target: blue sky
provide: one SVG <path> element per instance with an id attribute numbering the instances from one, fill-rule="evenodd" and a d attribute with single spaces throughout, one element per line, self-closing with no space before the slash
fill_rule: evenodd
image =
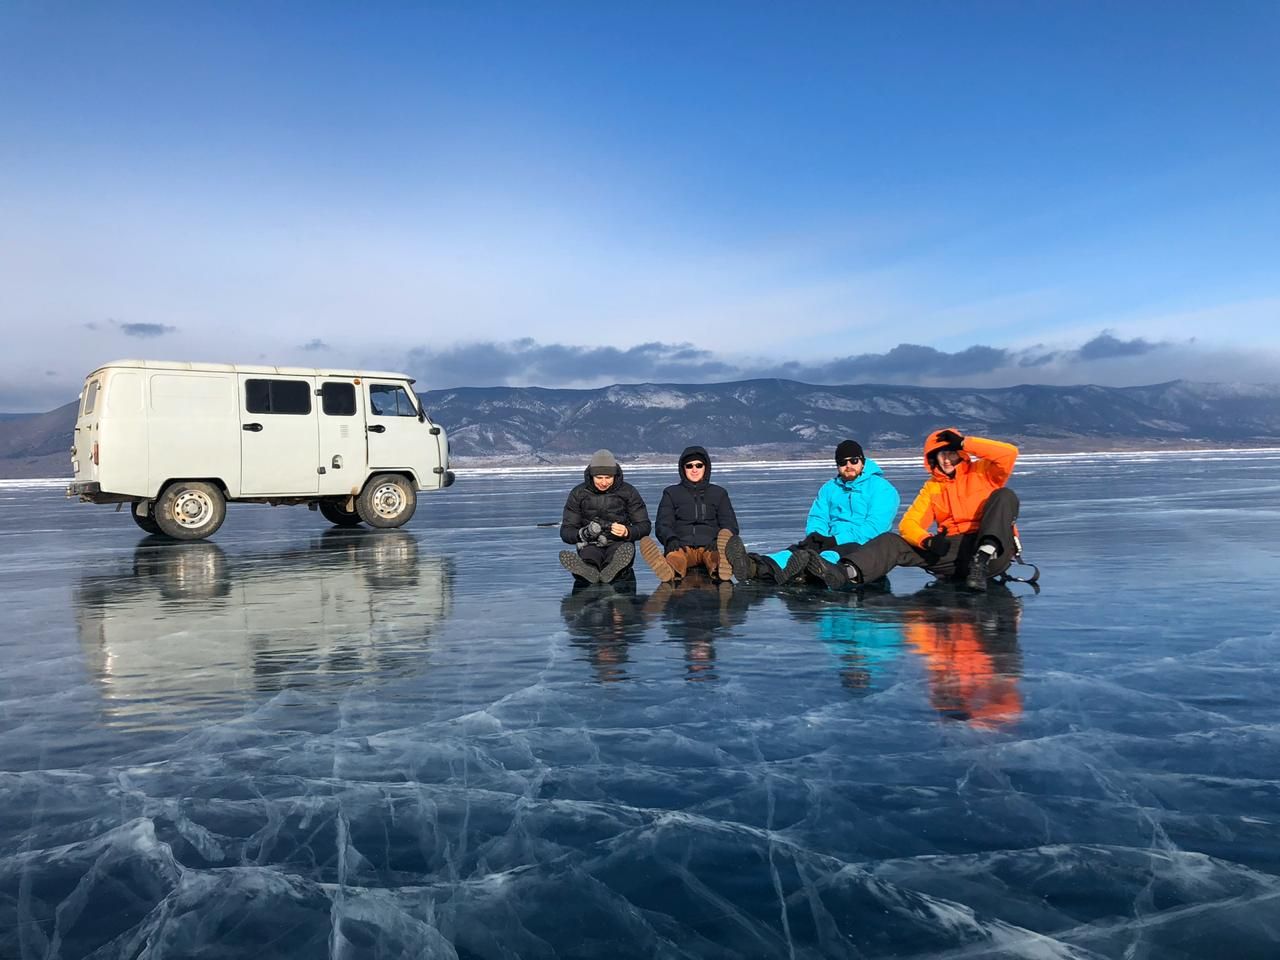
<path id="1" fill-rule="evenodd" d="M 432 387 L 507 382 L 555 385 L 767 375 L 923 383 L 1154 382 L 1170 378 L 1280 380 L 1280 123 L 1280 3 L 1235 3 L 556 4 L 79 4 L 16 2 L 0 6 L 0 323 L 10 347 L 0 365 L 0 410 L 43 409 L 62 401 L 96 363 L 122 356 L 410 369 Z"/>

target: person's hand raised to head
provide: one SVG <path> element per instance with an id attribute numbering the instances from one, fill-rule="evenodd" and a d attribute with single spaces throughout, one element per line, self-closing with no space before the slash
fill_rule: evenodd
<path id="1" fill-rule="evenodd" d="M 965 437 L 956 431 L 950 429 L 946 429 L 938 432 L 937 436 L 938 440 L 945 442 L 947 445 L 945 449 L 958 451 L 962 449 Z"/>

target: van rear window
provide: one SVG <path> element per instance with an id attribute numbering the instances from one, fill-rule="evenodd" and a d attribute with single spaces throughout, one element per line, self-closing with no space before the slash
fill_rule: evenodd
<path id="1" fill-rule="evenodd" d="M 91 380 L 86 388 L 82 413 L 86 415 L 92 414 L 94 410 L 99 389 L 99 381 Z"/>
<path id="2" fill-rule="evenodd" d="M 249 379 L 245 381 L 245 399 L 247 412 L 258 414 L 280 414 L 305 415 L 311 413 L 311 388 L 309 382 L 293 380 Z"/>
<path id="3" fill-rule="evenodd" d="M 325 415 L 334 416 L 354 416 L 356 412 L 356 395 L 354 385 L 349 383 L 327 382 L 321 385 L 322 410 Z"/>

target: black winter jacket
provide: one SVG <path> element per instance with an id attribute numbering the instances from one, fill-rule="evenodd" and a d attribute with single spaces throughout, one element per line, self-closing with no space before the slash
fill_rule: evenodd
<path id="1" fill-rule="evenodd" d="M 651 525 L 646 506 L 638 491 L 624 479 L 620 465 L 615 471 L 615 483 L 605 492 L 597 491 L 589 471 L 584 469 L 584 482 L 571 489 L 564 508 L 560 533 L 561 539 L 568 544 L 578 544 L 580 529 L 593 520 L 598 520 L 605 527 L 608 540 L 628 539 L 636 542 L 650 533 Z M 628 528 L 628 538 L 617 538 L 606 529 L 614 522 L 620 522 Z"/>
<path id="2" fill-rule="evenodd" d="M 738 524 L 727 490 L 710 482 L 711 461 L 707 451 L 699 446 L 690 446 L 682 453 L 678 463 L 680 482 L 665 489 L 661 499 L 656 521 L 656 536 L 667 552 L 686 546 L 707 547 L 714 545 L 719 529 L 728 529 L 735 533 L 739 532 Z M 702 459 L 707 464 L 702 480 L 695 485 L 684 476 L 683 467 L 689 460 Z"/>

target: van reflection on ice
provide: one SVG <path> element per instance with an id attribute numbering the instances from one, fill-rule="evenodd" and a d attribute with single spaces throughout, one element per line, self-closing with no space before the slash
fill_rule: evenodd
<path id="1" fill-rule="evenodd" d="M 107 713 L 113 721 L 130 726 L 181 726 L 214 710 L 235 713 L 254 695 L 290 688 L 341 688 L 359 681 L 422 670 L 431 637 L 451 613 L 454 574 L 450 558 L 420 556 L 418 540 L 408 532 L 334 528 L 313 539 L 309 546 L 278 552 L 228 556 L 212 541 L 175 542 L 159 537 L 143 539 L 135 549 L 131 567 L 117 574 L 85 576 L 72 593 L 78 630 L 89 670 L 100 685 Z"/>

